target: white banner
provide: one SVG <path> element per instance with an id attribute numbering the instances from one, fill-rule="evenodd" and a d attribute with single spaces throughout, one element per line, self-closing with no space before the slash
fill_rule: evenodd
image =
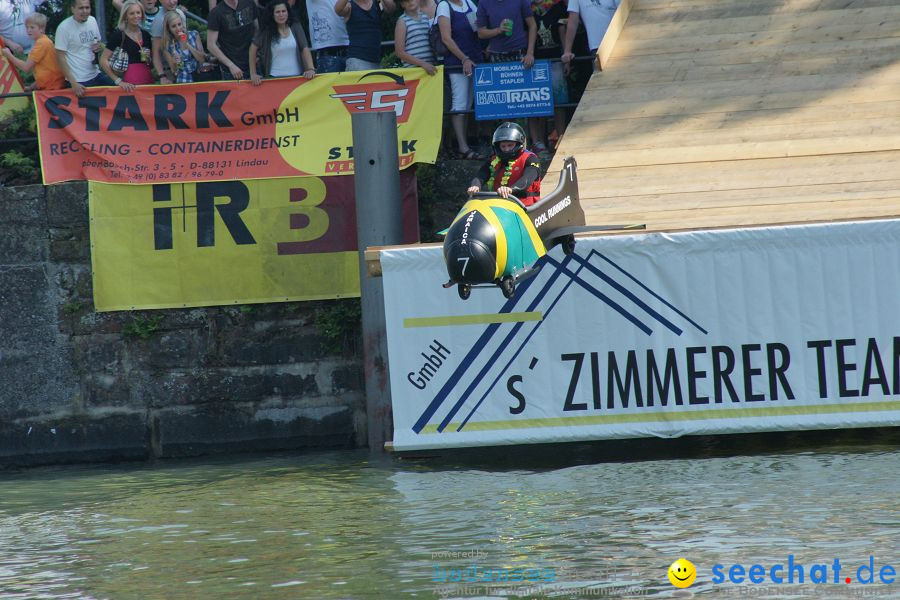
<path id="1" fill-rule="evenodd" d="M 454 290 L 440 287 L 448 278 L 439 246 L 382 251 L 395 442 L 397 450 L 624 438 L 900 425 L 900 220 L 818 225 L 637 235 L 581 239 L 571 257 L 552 249 L 538 274 L 520 284 L 513 299 L 506 300 L 498 289 L 474 289 L 470 300 L 462 301 Z"/>

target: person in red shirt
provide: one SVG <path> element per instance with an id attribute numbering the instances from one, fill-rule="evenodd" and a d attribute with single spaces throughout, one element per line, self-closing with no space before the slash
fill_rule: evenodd
<path id="1" fill-rule="evenodd" d="M 475 178 L 471 182 L 467 192 L 470 196 L 481 191 L 483 186 L 486 190 L 496 191 L 498 195 L 505 199 L 519 192 L 524 192 L 524 197 L 519 198 L 526 207 L 539 201 L 541 177 L 541 167 L 539 158 L 532 152 L 526 149 L 526 137 L 524 131 L 517 123 L 505 122 L 496 129 L 492 139 L 493 155 L 483 164 Z"/>

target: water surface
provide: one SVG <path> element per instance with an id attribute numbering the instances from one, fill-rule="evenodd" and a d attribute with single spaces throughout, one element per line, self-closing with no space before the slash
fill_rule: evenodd
<path id="1" fill-rule="evenodd" d="M 712 583 L 712 565 L 785 563 L 789 554 L 802 564 L 839 562 L 857 567 L 874 555 L 877 568 L 890 563 L 900 573 L 900 452 L 895 445 L 861 447 L 828 447 L 806 452 L 517 468 L 444 462 L 375 457 L 356 451 L 119 466 L 51 468 L 0 474 L 0 598 L 388 598 L 485 597 L 488 591 L 434 582 L 460 568 L 501 570 L 551 574 L 554 582 L 534 589 L 512 587 L 491 597 L 531 596 L 569 598 L 610 597 L 673 597 L 666 568 L 681 556 L 694 563 L 700 575 L 688 591 L 703 597 L 739 597 L 739 585 L 719 586 Z M 820 587 L 820 598 L 866 587 L 842 584 Z M 900 598 L 900 583 L 870 587 L 891 597 Z M 789 593 L 770 589 L 767 597 L 795 597 L 799 586 Z M 471 551 L 479 556 L 440 556 Z"/>

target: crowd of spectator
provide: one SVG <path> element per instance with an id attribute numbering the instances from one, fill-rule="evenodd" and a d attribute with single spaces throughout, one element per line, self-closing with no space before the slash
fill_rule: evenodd
<path id="1" fill-rule="evenodd" d="M 143 85 L 248 79 L 258 87 L 267 78 L 297 76 L 312 78 L 318 73 L 376 69 L 382 66 L 382 16 L 397 9 L 394 0 L 265 0 L 210 0 L 205 44 L 199 32 L 189 28 L 187 15 L 176 0 L 111 0 L 119 13 L 117 27 L 104 37 L 92 12 L 91 0 L 66 0 L 71 15 L 58 25 L 51 41 L 47 34 L 47 17 L 36 10 L 46 0 L 0 0 L 0 40 L 4 56 L 21 71 L 35 73 L 31 89 L 60 89 L 69 85 L 79 97 L 88 86 L 117 86 L 129 92 Z M 450 122 L 460 158 L 483 159 L 468 143 L 466 113 L 473 108 L 473 68 L 477 63 L 518 61 L 529 69 L 537 58 L 559 58 L 552 71 L 556 103 L 567 102 L 566 76 L 571 66 L 578 24 L 585 25 L 589 49 L 595 53 L 620 0 L 399 0 L 400 12 L 394 32 L 395 55 L 404 67 L 422 68 L 430 77 L 442 61 L 446 68 L 449 91 Z M 531 119 L 528 125 L 533 150 L 540 152 L 559 138 L 565 126 L 565 111 L 558 110 L 554 120 L 555 129 L 547 136 L 542 119 Z M 437 56 L 430 32 L 437 28 L 445 56 Z"/>

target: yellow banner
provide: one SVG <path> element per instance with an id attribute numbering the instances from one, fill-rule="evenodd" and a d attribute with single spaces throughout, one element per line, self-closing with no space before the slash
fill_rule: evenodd
<path id="1" fill-rule="evenodd" d="M 18 73 L 8 59 L 0 55 L 0 94 L 15 93 L 25 92 L 20 78 Z M 27 108 L 28 106 L 28 99 L 24 97 L 16 97 L 12 98 L 0 98 L 0 119 L 13 110 Z M 2 47 L 2 42 L 0 42 L 0 47 Z"/>
<path id="2" fill-rule="evenodd" d="M 95 309 L 99 311 L 200 306 L 336 298 L 360 295 L 353 176 L 339 176 L 153 185 L 139 186 L 90 182 L 89 187 L 90 230 Z M 404 242 L 418 241 L 418 217 L 414 174 L 405 170 L 401 175 Z"/>

